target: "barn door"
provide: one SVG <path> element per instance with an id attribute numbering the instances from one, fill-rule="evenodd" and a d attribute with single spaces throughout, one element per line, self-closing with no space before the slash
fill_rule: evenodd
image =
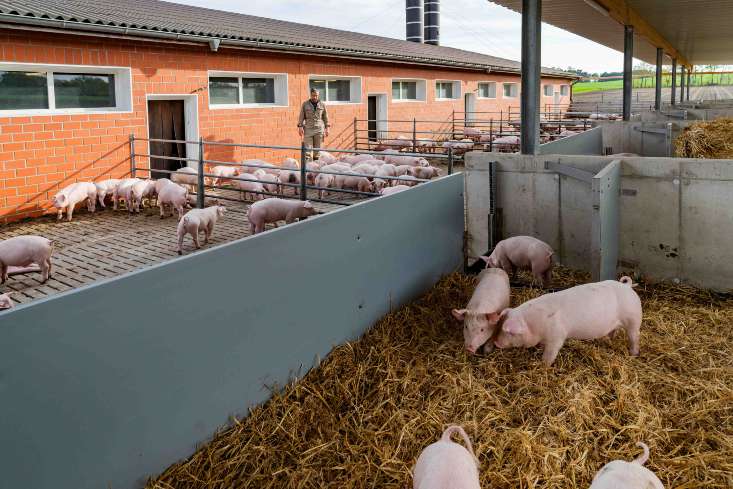
<path id="1" fill-rule="evenodd" d="M 149 135 L 150 139 L 159 139 L 185 141 L 185 135 L 184 100 L 151 100 L 148 101 Z M 185 143 L 150 142 L 150 159 L 151 169 L 174 171 L 186 165 L 187 161 L 158 158 L 154 156 L 186 158 L 186 147 Z M 152 178 L 169 178 L 169 174 L 162 172 L 152 172 Z"/>
<path id="2" fill-rule="evenodd" d="M 369 141 L 377 141 L 377 120 L 378 116 L 377 111 L 377 96 L 368 96 L 368 137 Z"/>

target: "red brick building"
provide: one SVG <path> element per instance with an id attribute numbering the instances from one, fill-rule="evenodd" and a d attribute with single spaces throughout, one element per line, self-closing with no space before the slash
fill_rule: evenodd
<path id="1" fill-rule="evenodd" d="M 339 147 L 353 143 L 354 119 L 408 120 L 412 118 L 449 121 L 454 111 L 518 111 L 520 83 L 518 62 L 450 48 L 410 42 L 150 0 L 109 0 L 56 2 L 32 1 L 0 2 L 0 219 L 5 222 L 22 217 L 42 214 L 49 207 L 49 198 L 60 188 L 76 181 L 118 177 L 130 172 L 130 133 L 142 138 L 159 135 L 178 139 L 277 145 L 299 145 L 297 119 L 300 103 L 308 96 L 309 85 L 321 87 L 333 127 L 326 146 Z M 545 72 L 542 104 L 568 104 L 571 78 L 563 72 Z M 281 153 L 208 146 L 205 157 L 232 161 L 246 157 L 283 158 Z M 177 145 L 173 150 L 195 158 L 196 146 Z M 397 123 L 379 122 L 379 132 L 398 129 Z M 139 142 L 135 151 L 147 154 L 147 144 Z"/>

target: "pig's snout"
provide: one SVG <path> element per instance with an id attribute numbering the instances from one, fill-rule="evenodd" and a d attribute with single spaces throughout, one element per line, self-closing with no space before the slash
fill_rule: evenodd
<path id="1" fill-rule="evenodd" d="M 476 352 L 476 348 L 471 345 L 467 345 L 469 346 L 465 346 L 465 350 L 469 353 L 471 354 L 475 354 Z"/>

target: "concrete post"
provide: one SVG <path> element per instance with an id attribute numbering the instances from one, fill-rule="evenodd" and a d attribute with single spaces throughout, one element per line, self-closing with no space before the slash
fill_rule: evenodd
<path id="1" fill-rule="evenodd" d="M 662 101 L 662 89 L 663 79 L 662 75 L 663 63 L 663 56 L 664 52 L 663 48 L 657 48 L 656 67 L 656 74 L 655 97 L 655 110 L 660 112 Z"/>
<path id="2" fill-rule="evenodd" d="M 676 78 L 677 74 L 677 60 L 673 58 L 672 63 L 672 70 L 671 93 L 671 105 L 676 105 L 676 92 L 677 82 Z"/>
<path id="3" fill-rule="evenodd" d="M 522 49 L 521 130 L 521 154 L 537 154 L 539 147 L 539 116 L 541 77 L 541 22 L 542 0 L 522 0 Z"/>
<path id="4" fill-rule="evenodd" d="M 690 94 L 691 76 L 692 67 L 691 65 L 688 69 L 687 74 L 686 95 L 686 99 L 688 102 L 690 98 Z"/>
<path id="5" fill-rule="evenodd" d="M 632 80 L 633 58 L 634 28 L 630 25 L 624 25 L 624 61 L 623 84 L 623 121 L 629 121 L 631 116 L 632 92 L 633 78 Z"/>

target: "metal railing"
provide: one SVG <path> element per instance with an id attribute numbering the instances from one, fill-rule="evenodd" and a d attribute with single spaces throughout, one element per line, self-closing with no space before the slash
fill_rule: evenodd
<path id="1" fill-rule="evenodd" d="M 197 208 L 205 207 L 206 189 L 237 191 L 241 193 L 284 198 L 297 198 L 317 202 L 348 206 L 356 202 L 328 199 L 320 197 L 308 197 L 308 190 L 365 197 L 379 197 L 380 193 L 363 191 L 345 188 L 324 187 L 308 184 L 308 175 L 324 174 L 337 176 L 362 177 L 371 180 L 376 178 L 397 184 L 404 182 L 412 184 L 423 183 L 430 180 L 412 177 L 374 175 L 356 172 L 342 172 L 307 168 L 307 153 L 325 151 L 331 153 L 364 154 L 364 151 L 339 148 L 322 148 L 310 149 L 303 144 L 299 146 L 263 145 L 207 141 L 202 138 L 196 141 L 143 138 L 131 134 L 129 138 L 130 152 L 130 173 L 133 178 L 140 172 L 148 172 L 148 177 L 152 177 L 154 173 L 172 175 L 178 171 L 152 167 L 152 159 L 181 162 L 181 168 L 188 166 L 189 161 L 195 163 L 197 183 L 195 192 Z M 283 168 L 276 165 L 252 163 L 253 159 L 240 162 L 211 159 L 205 157 L 207 146 L 286 151 L 292 154 L 295 150 L 300 152 L 299 169 Z M 299 183 L 266 180 L 240 176 L 222 176 L 207 172 L 206 166 L 230 166 L 244 169 L 285 170 L 299 174 Z M 198 150 L 198 158 L 159 155 L 150 153 L 138 153 L 136 142 L 147 142 L 150 151 L 150 143 L 196 145 Z M 263 185 L 276 185 L 280 192 L 272 192 L 265 190 L 251 190 L 212 184 L 218 179 L 230 181 L 259 183 Z M 448 151 L 447 155 L 436 155 L 432 157 L 446 161 L 449 175 L 453 173 L 454 159 L 453 151 Z M 237 199 L 218 193 L 208 195 L 217 199 L 240 202 L 245 199 Z M 425 157 L 423 153 L 399 153 L 394 156 L 404 156 Z M 284 191 L 287 187 L 295 189 L 292 195 L 286 195 Z M 147 158 L 147 166 L 140 166 L 139 158 Z M 188 176 L 194 176 L 191 172 Z"/>

